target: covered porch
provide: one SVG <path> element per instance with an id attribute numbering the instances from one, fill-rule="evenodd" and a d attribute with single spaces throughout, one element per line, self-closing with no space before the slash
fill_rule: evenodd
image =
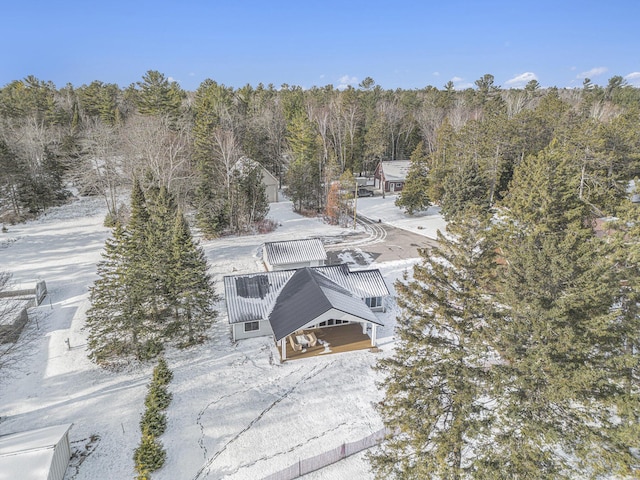
<path id="1" fill-rule="evenodd" d="M 363 331 L 362 323 L 352 323 L 329 327 L 308 329 L 304 329 L 304 334 L 313 333 L 319 342 L 314 346 L 305 346 L 301 351 L 295 351 L 289 337 L 283 338 L 286 348 L 285 353 L 280 342 L 276 342 L 281 357 L 281 361 L 308 358 L 316 356 L 325 355 L 372 348 L 372 338 Z"/>

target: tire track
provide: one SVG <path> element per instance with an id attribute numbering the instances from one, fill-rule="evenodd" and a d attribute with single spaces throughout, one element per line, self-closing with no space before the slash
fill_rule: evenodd
<path id="1" fill-rule="evenodd" d="M 387 231 L 384 224 L 379 222 L 375 222 L 369 218 L 359 215 L 357 218 L 357 223 L 363 227 L 365 231 L 365 237 L 354 240 L 342 242 L 338 244 L 334 244 L 329 246 L 326 246 L 327 250 L 337 250 L 352 247 L 362 247 L 384 242 L 387 236 Z"/>

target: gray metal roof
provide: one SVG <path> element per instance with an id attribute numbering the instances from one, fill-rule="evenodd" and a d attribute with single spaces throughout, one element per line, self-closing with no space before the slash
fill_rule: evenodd
<path id="1" fill-rule="evenodd" d="M 267 320 L 285 286 L 298 270 L 284 270 L 255 273 L 254 274 L 225 276 L 223 279 L 229 323 L 238 323 L 259 320 Z M 306 267 L 311 271 L 319 273 L 339 287 L 347 291 L 364 304 L 361 299 L 386 296 L 389 292 L 379 270 L 350 271 L 347 265 L 337 265 L 334 266 Z"/>
<path id="2" fill-rule="evenodd" d="M 313 239 L 272 242 L 265 243 L 265 252 L 268 258 L 269 263 L 273 265 L 283 265 L 318 260 L 326 260 L 327 256 L 326 252 L 322 243 L 318 238 Z"/>
<path id="3" fill-rule="evenodd" d="M 392 161 L 385 161 L 381 162 L 381 167 L 386 181 L 405 181 L 407 177 L 410 164 L 410 160 L 394 160 Z"/>
<path id="4" fill-rule="evenodd" d="M 389 295 L 389 291 L 379 270 L 378 269 L 360 270 L 351 271 L 347 264 L 314 267 L 316 270 L 354 294 L 361 298 L 381 297 Z"/>
<path id="5" fill-rule="evenodd" d="M 375 316 L 362 300 L 309 266 L 296 271 L 284 287 L 277 299 L 273 309 L 269 316 L 269 320 L 276 339 L 279 340 L 294 332 L 330 310 L 335 309 L 362 319 L 368 321 L 380 324 Z"/>

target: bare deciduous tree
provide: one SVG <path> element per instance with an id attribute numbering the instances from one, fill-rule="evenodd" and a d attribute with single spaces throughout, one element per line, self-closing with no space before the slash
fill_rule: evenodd
<path id="1" fill-rule="evenodd" d="M 90 119 L 85 129 L 85 136 L 81 143 L 84 155 L 84 161 L 80 163 L 73 173 L 81 187 L 81 192 L 96 192 L 103 196 L 109 213 L 113 216 L 117 214 L 118 187 L 124 183 L 123 158 L 119 127 L 107 125 L 98 119 Z"/>
<path id="2" fill-rule="evenodd" d="M 190 162 L 190 130 L 184 125 L 173 125 L 168 117 L 154 116 L 142 116 L 138 115 L 131 118 L 127 123 L 124 130 L 125 147 L 128 152 L 126 169 L 132 177 L 142 178 L 149 173 L 158 184 L 164 186 L 174 194 L 179 205 L 184 206 L 188 193 L 192 189 L 194 172 Z"/>

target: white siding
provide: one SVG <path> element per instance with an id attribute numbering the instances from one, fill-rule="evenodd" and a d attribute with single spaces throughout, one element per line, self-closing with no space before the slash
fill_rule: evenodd
<path id="1" fill-rule="evenodd" d="M 259 322 L 259 326 L 258 330 L 256 330 L 245 332 L 244 327 L 246 323 L 240 323 L 232 324 L 233 334 L 234 341 L 243 339 L 274 335 L 270 325 L 268 321 L 264 320 Z"/>

